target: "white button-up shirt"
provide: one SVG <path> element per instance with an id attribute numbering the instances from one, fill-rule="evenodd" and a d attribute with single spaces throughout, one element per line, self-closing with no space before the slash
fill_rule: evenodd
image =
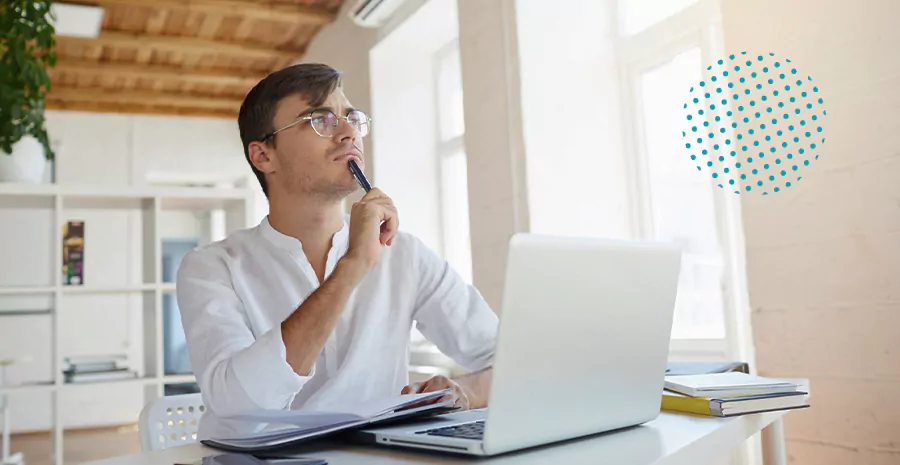
<path id="1" fill-rule="evenodd" d="M 258 227 L 235 232 L 224 240 L 189 252 L 180 264 L 177 281 L 177 297 L 193 369 L 208 411 L 201 423 L 200 436 L 229 436 L 241 429 L 223 417 L 258 409 L 300 409 L 325 410 L 344 403 L 398 394 L 408 382 L 410 335 L 413 322 L 426 338 L 462 366 L 473 371 L 488 366 L 492 360 L 498 325 L 497 317 L 474 287 L 470 286 L 444 261 L 414 236 L 399 231 L 390 247 L 385 247 L 381 259 L 356 287 L 308 376 L 300 376 L 288 365 L 280 325 L 320 284 L 298 240 L 277 232 L 265 218 Z M 326 280 L 348 248 L 349 217 L 345 216 L 343 228 L 334 235 L 325 270 Z"/>

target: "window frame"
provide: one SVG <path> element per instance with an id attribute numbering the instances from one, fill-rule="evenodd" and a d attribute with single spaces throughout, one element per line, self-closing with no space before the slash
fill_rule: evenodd
<path id="1" fill-rule="evenodd" d="M 465 135 L 465 129 L 459 134 L 448 139 L 443 139 L 441 125 L 446 113 L 451 110 L 442 105 L 440 91 L 441 64 L 446 57 L 455 53 L 459 54 L 459 41 L 457 37 L 442 46 L 432 54 L 432 83 L 434 106 L 436 111 L 435 126 L 435 151 L 437 158 L 435 178 L 436 180 L 441 211 L 438 216 L 440 241 L 441 247 L 440 253 L 446 260 L 448 235 L 448 226 L 445 213 L 443 209 L 446 202 L 446 191 L 444 183 L 443 161 L 461 152 L 465 158 L 466 154 L 464 139 Z M 467 270 L 471 281 L 472 270 Z M 468 190 L 468 178 L 465 185 Z M 471 244 L 469 252 L 471 261 Z M 471 231 L 467 231 L 470 236 L 471 243 Z"/>
<path id="2" fill-rule="evenodd" d="M 698 0 L 695 4 L 633 35 L 624 37 L 622 20 L 616 10 L 619 34 L 616 39 L 616 51 L 620 68 L 621 103 L 625 141 L 624 145 L 629 192 L 630 222 L 633 238 L 652 239 L 654 228 L 651 193 L 649 189 L 649 161 L 645 133 L 641 80 L 643 73 L 665 64 L 680 54 L 697 47 L 701 54 L 701 63 L 706 64 L 723 54 L 720 13 L 716 0 Z M 710 177 L 708 187 L 714 191 L 713 202 L 716 218 L 715 222 L 724 264 L 721 286 L 723 301 L 724 338 L 706 339 L 673 338 L 670 343 L 670 358 L 675 359 L 737 359 L 755 364 L 750 325 L 741 205 L 738 196 L 720 195 Z"/>

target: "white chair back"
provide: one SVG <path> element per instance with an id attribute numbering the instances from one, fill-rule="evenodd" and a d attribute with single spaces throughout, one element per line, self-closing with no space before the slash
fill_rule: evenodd
<path id="1" fill-rule="evenodd" d="M 200 393 L 183 395 L 165 396 L 146 405 L 142 411 L 139 420 L 139 434 L 142 448 L 144 452 L 161 450 L 180 445 L 198 442 L 197 434 L 200 419 L 205 410 Z"/>

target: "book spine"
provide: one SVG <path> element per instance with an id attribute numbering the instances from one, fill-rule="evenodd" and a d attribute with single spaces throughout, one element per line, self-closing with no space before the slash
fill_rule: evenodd
<path id="1" fill-rule="evenodd" d="M 721 412 L 717 415 L 715 415 L 711 407 L 709 400 L 701 398 L 694 398 L 670 396 L 662 395 L 661 410 L 666 411 L 682 412 L 710 416 L 720 416 Z"/>

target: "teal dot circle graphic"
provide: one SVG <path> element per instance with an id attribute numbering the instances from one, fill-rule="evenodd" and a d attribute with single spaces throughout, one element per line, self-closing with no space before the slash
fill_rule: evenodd
<path id="1" fill-rule="evenodd" d="M 790 59 L 778 57 L 773 53 L 755 54 L 740 52 L 718 60 L 705 69 L 698 87 L 691 87 L 685 99 L 682 132 L 687 154 L 701 175 L 708 176 L 718 187 L 737 194 L 767 194 L 784 192 L 803 178 L 803 170 L 818 159 L 825 141 L 826 121 L 825 97 L 811 76 L 805 76 Z"/>

